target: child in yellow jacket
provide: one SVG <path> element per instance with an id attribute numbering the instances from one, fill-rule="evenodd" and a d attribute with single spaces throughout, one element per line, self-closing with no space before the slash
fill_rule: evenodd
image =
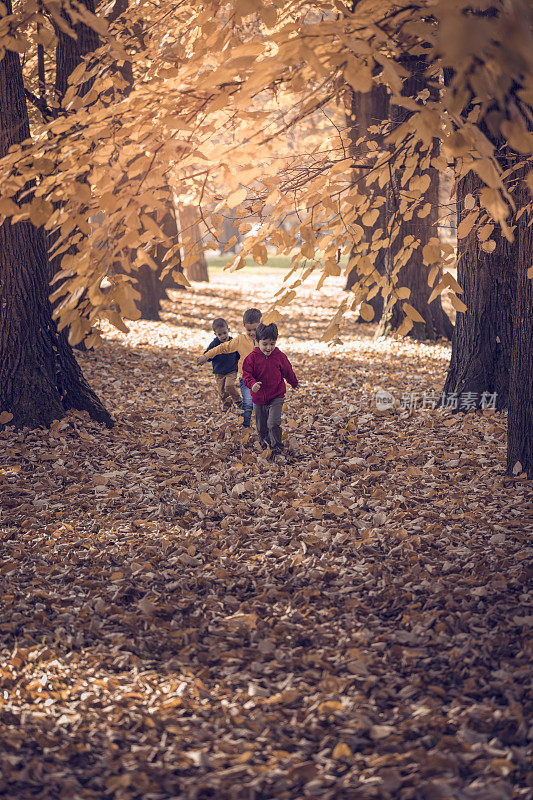
<path id="1" fill-rule="evenodd" d="M 253 405 L 250 389 L 244 383 L 242 377 L 242 365 L 246 357 L 251 353 L 255 346 L 255 332 L 261 320 L 261 312 L 255 308 L 245 310 L 243 317 L 243 324 L 245 331 L 234 338 L 208 350 L 207 353 L 197 358 L 197 364 L 201 365 L 219 354 L 239 353 L 238 372 L 242 398 L 243 420 L 243 427 L 250 427 Z"/>

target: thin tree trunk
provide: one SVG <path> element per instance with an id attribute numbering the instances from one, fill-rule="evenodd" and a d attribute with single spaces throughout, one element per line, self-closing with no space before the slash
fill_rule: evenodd
<path id="1" fill-rule="evenodd" d="M 180 219 L 182 232 L 185 232 L 185 238 L 189 240 L 193 245 L 200 245 L 201 241 L 201 236 L 197 211 L 193 206 L 184 205 L 180 207 Z M 201 282 L 209 282 L 207 263 L 203 252 L 198 246 L 196 260 L 187 266 L 186 272 L 189 280 Z"/>
<path id="2" fill-rule="evenodd" d="M 468 237 L 458 240 L 458 256 L 457 279 L 463 290 L 461 298 L 468 308 L 465 312 L 457 314 L 450 363 L 444 389 L 445 395 L 470 393 L 471 404 L 480 407 L 484 393 L 496 394 L 496 408 L 501 409 L 507 406 L 513 332 L 514 305 L 516 292 L 516 263 L 519 257 L 520 238 L 528 232 L 523 230 L 525 215 L 523 215 L 513 243 L 508 242 L 497 225 L 492 235 L 497 247 L 490 255 L 482 250 L 474 230 Z M 478 177 L 470 173 L 459 182 L 457 190 L 458 222 L 471 212 L 465 208 L 464 202 L 467 195 L 477 196 L 484 185 Z"/>
<path id="3" fill-rule="evenodd" d="M 243 240 L 238 228 L 234 223 L 236 223 L 236 218 L 233 211 L 226 211 L 223 218 L 222 225 L 222 231 L 219 240 L 219 252 L 221 256 L 227 252 L 236 253 L 238 245 Z M 233 238 L 235 240 L 227 251 L 226 247 Z"/>
<path id="4" fill-rule="evenodd" d="M 75 408 L 88 411 L 93 418 L 112 426 L 111 417 L 85 381 L 71 349 L 65 339 L 58 336 L 49 299 L 49 269 L 44 231 L 36 228 L 27 220 L 13 224 L 7 219 L 0 227 L 0 410 L 13 414 L 10 424 L 31 427 L 50 424 L 53 419 L 61 418 L 67 408 Z M 5 156 L 10 146 L 29 137 L 30 133 L 19 54 L 8 50 L 0 61 L 0 157 Z M 5 0 L 7 14 L 11 13 L 11 0 Z"/>
<path id="5" fill-rule="evenodd" d="M 45 69 L 44 46 L 38 43 L 37 48 L 38 80 L 38 85 L 39 99 L 41 103 L 46 105 L 46 74 Z M 37 29 L 39 34 L 42 27 L 39 23 Z"/>

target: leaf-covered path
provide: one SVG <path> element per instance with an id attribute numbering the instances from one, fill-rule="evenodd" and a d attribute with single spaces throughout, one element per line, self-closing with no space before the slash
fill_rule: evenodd
<path id="1" fill-rule="evenodd" d="M 343 346 L 332 350 L 316 341 L 338 301 L 338 286 L 317 297 L 305 291 L 281 326 L 281 343 L 301 379 L 301 388 L 285 405 L 285 429 L 295 452 L 285 464 L 266 461 L 238 427 L 237 417 L 218 415 L 209 370 L 192 366 L 210 337 L 207 324 L 214 315 L 228 317 L 234 335 L 245 306 L 265 307 L 270 293 L 260 276 L 236 285 L 228 275 L 169 303 L 164 323 L 134 323 L 129 336 L 112 332 L 100 352 L 79 355 L 85 371 L 117 420 L 110 432 L 74 413 L 48 431 L 1 432 L 0 796 L 12 798 L 122 800 L 305 798 L 432 800 L 503 800 L 533 797 L 533 775 L 527 755 L 533 736 L 527 697 L 531 655 L 530 554 L 527 543 L 529 483 L 504 477 L 505 420 L 491 413 L 452 416 L 438 409 L 377 411 L 371 396 L 381 386 L 400 398 L 404 392 L 440 393 L 449 352 L 446 347 L 374 342 L 363 328 L 347 328 Z"/>

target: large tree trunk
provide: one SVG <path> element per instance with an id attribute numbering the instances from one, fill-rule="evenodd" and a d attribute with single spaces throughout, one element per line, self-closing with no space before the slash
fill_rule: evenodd
<path id="1" fill-rule="evenodd" d="M 396 206 L 396 199 L 399 195 L 399 186 L 391 187 L 388 194 L 389 224 L 389 232 L 394 239 L 391 244 L 391 256 L 387 265 L 391 272 L 396 265 L 399 250 L 403 247 L 405 237 L 412 236 L 417 244 L 397 274 L 397 286 L 410 288 L 409 304 L 413 306 L 423 318 L 424 322 L 415 322 L 408 333 L 409 337 L 419 340 L 452 339 L 453 325 L 442 307 L 440 295 L 429 304 L 428 300 L 432 290 L 428 283 L 430 269 L 423 261 L 422 248 L 433 238 L 438 237 L 439 195 L 439 174 L 434 167 L 430 166 L 427 171 L 430 177 L 430 184 L 425 196 L 426 201 L 432 205 L 429 214 L 421 218 L 415 213 L 411 219 L 406 219 L 406 214 L 401 214 Z M 404 82 L 402 94 L 407 97 L 415 97 L 425 89 L 430 89 L 434 95 L 435 91 L 428 85 L 425 60 L 417 57 L 403 56 L 402 63 L 409 71 L 409 76 Z M 398 329 L 405 317 L 402 307 L 402 301 L 397 301 L 382 318 L 377 335 L 386 335 Z M 412 112 L 400 106 L 391 105 L 391 120 L 394 129 L 407 121 Z M 434 156 L 438 143 L 434 142 Z"/>
<path id="2" fill-rule="evenodd" d="M 30 426 L 47 425 L 64 415 L 65 410 L 72 407 L 88 411 L 93 418 L 111 425 L 111 417 L 85 381 L 73 353 L 66 340 L 58 336 L 49 299 L 49 267 L 43 229 L 36 229 L 28 220 L 13 224 L 7 219 L 0 227 L 0 411 L 7 411 L 14 416 L 8 422 L 17 426 Z M 5 156 L 10 146 L 30 137 L 30 133 L 19 54 L 7 50 L 0 62 L 0 157 Z M 6 0 L 7 14 L 11 14 L 11 0 Z"/>
<path id="3" fill-rule="evenodd" d="M 197 211 L 193 206 L 185 205 L 180 206 L 180 217 L 182 233 L 193 245 L 200 245 L 201 241 L 201 236 Z M 197 256 L 194 262 L 188 264 L 186 271 L 189 280 L 201 282 L 209 282 L 207 263 L 203 252 L 198 246 Z"/>
<path id="4" fill-rule="evenodd" d="M 525 212 L 519 220 L 519 226 L 515 232 L 517 243 L 517 269 L 516 300 L 514 309 L 513 345 L 511 359 L 508 404 L 508 437 L 507 468 L 508 474 L 517 474 L 522 471 L 526 472 L 529 479 L 533 479 L 533 278 L 528 277 L 527 271 L 531 269 L 533 252 L 533 226 L 528 226 L 528 216 Z M 528 202 L 527 189 L 523 183 L 521 189 L 522 195 L 517 201 L 517 206 Z"/>
<path id="5" fill-rule="evenodd" d="M 501 233 L 500 228 L 496 225 L 492 237 L 496 243 L 496 249 L 490 254 L 482 250 L 474 230 L 468 237 L 458 240 L 458 256 L 457 279 L 463 290 L 461 298 L 468 308 L 464 313 L 458 313 L 452 343 L 452 354 L 444 389 L 445 395 L 470 393 L 471 406 L 480 406 L 484 393 L 496 394 L 496 409 L 507 407 L 509 384 L 509 372 L 513 339 L 513 308 L 516 292 L 516 263 L 519 258 L 520 238 L 528 233 L 524 228 L 524 214 L 515 235 L 515 241 L 511 244 Z M 458 184 L 457 195 L 458 222 L 469 214 L 470 210 L 465 209 L 464 200 L 467 195 L 477 196 L 484 185 L 478 177 L 470 173 Z"/>

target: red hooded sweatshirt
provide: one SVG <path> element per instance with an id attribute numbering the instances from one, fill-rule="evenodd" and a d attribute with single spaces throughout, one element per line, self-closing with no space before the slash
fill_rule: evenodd
<path id="1" fill-rule="evenodd" d="M 287 356 L 276 347 L 268 357 L 262 353 L 258 346 L 244 359 L 242 371 L 244 384 L 251 390 L 256 381 L 262 384 L 258 392 L 251 391 L 252 400 L 255 404 L 264 405 L 269 403 L 276 398 L 285 397 L 286 389 L 285 378 L 294 389 L 298 386 L 298 381 Z"/>

